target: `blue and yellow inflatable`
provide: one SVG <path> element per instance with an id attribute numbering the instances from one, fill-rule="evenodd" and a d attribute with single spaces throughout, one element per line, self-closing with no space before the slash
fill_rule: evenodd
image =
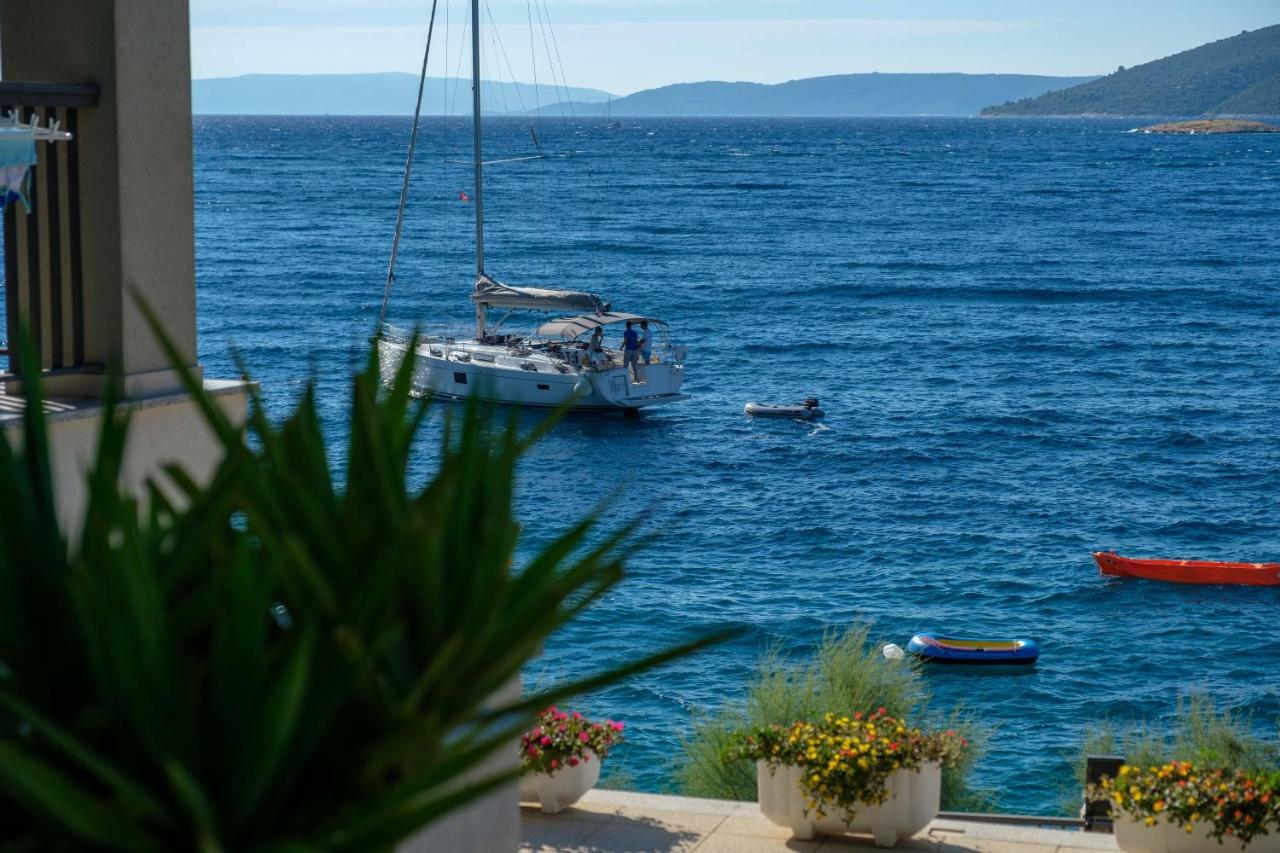
<path id="1" fill-rule="evenodd" d="M 975 639 L 947 637 L 932 633 L 921 633 L 911 637 L 906 650 L 918 658 L 932 663 L 973 665 L 1026 666 L 1035 665 L 1040 651 L 1035 641 L 1027 639 Z"/>

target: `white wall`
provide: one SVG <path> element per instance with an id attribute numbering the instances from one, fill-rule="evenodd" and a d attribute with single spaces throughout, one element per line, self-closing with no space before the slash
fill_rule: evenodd
<path id="1" fill-rule="evenodd" d="M 199 483 L 207 482 L 222 456 L 221 448 L 194 402 L 186 395 L 175 394 L 136 400 L 125 404 L 132 417 L 126 445 L 122 486 L 137 496 L 145 495 L 145 484 L 151 477 L 163 483 L 165 466 L 176 461 Z M 71 539 L 79 532 L 87 500 L 86 475 L 96 453 L 103 410 L 95 400 L 53 400 L 46 406 L 55 497 L 61 527 Z M 245 382 L 206 382 L 211 397 L 234 424 L 242 424 L 247 416 L 247 395 Z M 21 442 L 21 402 L 11 396 L 5 400 L 14 403 L 0 420 L 0 427 L 11 442 Z"/>

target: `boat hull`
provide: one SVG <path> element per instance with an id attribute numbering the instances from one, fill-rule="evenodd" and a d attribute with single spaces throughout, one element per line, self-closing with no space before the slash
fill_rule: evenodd
<path id="1" fill-rule="evenodd" d="M 577 412 L 610 412 L 640 409 L 688 399 L 680 390 L 683 380 L 683 365 L 664 363 L 644 365 L 645 383 L 632 383 L 624 366 L 599 370 L 561 370 L 547 360 L 498 357 L 490 361 L 474 349 L 424 343 L 417 347 L 412 382 L 416 394 L 456 400 L 477 399 L 504 405 L 553 409 L 565 407 Z M 378 340 L 381 375 L 388 382 L 399 368 L 407 350 L 406 342 L 384 337 Z"/>
<path id="2" fill-rule="evenodd" d="M 984 666 L 1032 666 L 1038 661 L 1039 649 L 1035 641 L 1024 639 L 1003 640 L 999 639 L 971 639 L 947 637 L 931 633 L 921 633 L 912 637 L 907 646 L 908 653 L 926 662 L 949 665 Z"/>
<path id="3" fill-rule="evenodd" d="M 1093 555 L 1102 575 L 1144 579 L 1183 584 L 1218 585 L 1280 586 L 1280 563 L 1252 563 L 1126 558 L 1112 552 L 1097 552 Z"/>

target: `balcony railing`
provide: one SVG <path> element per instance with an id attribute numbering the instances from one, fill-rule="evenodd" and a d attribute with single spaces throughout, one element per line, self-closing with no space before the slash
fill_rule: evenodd
<path id="1" fill-rule="evenodd" d="M 38 161 L 31 174 L 29 215 L 19 206 L 9 205 L 5 211 L 3 229 L 6 330 L 9 343 L 9 372 L 16 373 L 20 366 L 16 343 L 20 327 L 26 327 L 38 354 L 42 371 L 85 367 L 84 299 L 81 242 L 80 152 L 78 110 L 96 107 L 99 91 L 97 85 L 0 81 L 0 112 L 16 111 L 25 121 L 35 115 L 43 126 L 54 120 L 74 136 L 69 142 L 36 143 Z"/>

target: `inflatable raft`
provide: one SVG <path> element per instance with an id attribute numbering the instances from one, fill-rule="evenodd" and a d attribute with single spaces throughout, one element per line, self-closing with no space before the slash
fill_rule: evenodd
<path id="1" fill-rule="evenodd" d="M 1038 645 L 1031 639 L 972 639 L 947 637 L 932 633 L 920 633 L 912 637 L 907 646 L 907 652 L 924 661 L 943 664 L 1014 666 L 1028 666 L 1036 664 L 1039 654 Z"/>
<path id="2" fill-rule="evenodd" d="M 745 413 L 753 416 L 798 419 L 814 419 L 824 417 L 824 411 L 818 407 L 819 402 L 817 398 L 808 398 L 802 402 L 795 404 L 775 404 L 755 402 L 748 402 L 744 408 Z"/>
<path id="3" fill-rule="evenodd" d="M 1123 557 L 1113 552 L 1096 552 L 1093 556 L 1102 574 L 1119 577 L 1137 578 L 1184 584 L 1280 586 L 1280 563 L 1217 562 L 1161 559 L 1137 559 Z"/>

